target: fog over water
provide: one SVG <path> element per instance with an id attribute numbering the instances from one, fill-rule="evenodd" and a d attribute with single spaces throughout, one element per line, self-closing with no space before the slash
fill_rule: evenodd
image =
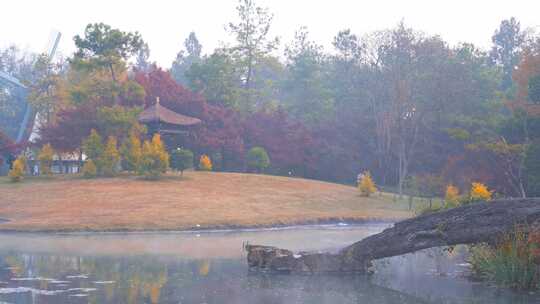
<path id="1" fill-rule="evenodd" d="M 286 229 L 257 231 L 196 233 L 72 234 L 64 235 L 24 234 L 0 234 L 0 301 L 11 303 L 533 303 L 540 299 L 538 294 L 519 295 L 507 290 L 501 291 L 482 283 L 476 283 L 468 280 L 468 265 L 465 260 L 466 248 L 460 247 L 450 254 L 443 250 L 429 250 L 414 254 L 378 261 L 375 266 L 375 274 L 371 276 L 336 276 L 328 275 L 306 276 L 273 275 L 249 273 L 242 248 L 244 242 L 274 245 L 295 250 L 335 250 L 383 229 L 388 225 L 364 225 L 345 227 L 332 226 L 318 227 L 301 227 Z"/>

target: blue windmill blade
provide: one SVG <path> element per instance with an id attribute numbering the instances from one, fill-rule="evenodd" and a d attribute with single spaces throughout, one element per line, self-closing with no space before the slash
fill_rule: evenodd
<path id="1" fill-rule="evenodd" d="M 8 120 L 9 119 L 4 118 L 5 122 L 0 122 L 0 128 L 3 128 L 6 134 L 12 138 L 17 143 L 21 143 L 27 140 L 34 131 L 36 115 L 27 99 L 29 94 L 29 88 L 23 84 L 20 80 L 0 70 L 0 89 L 7 89 L 10 93 L 11 105 L 14 110 L 13 118 Z M 60 32 L 54 33 L 47 51 L 47 55 L 51 61 L 56 52 L 61 36 Z M 6 125 L 1 125 L 3 123 Z"/>
<path id="2" fill-rule="evenodd" d="M 11 118 L 7 117 L 3 117 L 3 128 L 5 133 L 13 140 L 17 143 L 19 143 L 23 140 L 24 132 L 27 128 L 31 113 L 31 108 L 27 100 L 28 92 L 28 88 L 17 79 L 4 72 L 0 71 L 0 86 L 9 93 L 9 104 L 12 111 Z"/>

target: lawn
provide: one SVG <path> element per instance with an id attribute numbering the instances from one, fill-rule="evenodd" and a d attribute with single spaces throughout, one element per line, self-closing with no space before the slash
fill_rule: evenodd
<path id="1" fill-rule="evenodd" d="M 201 172 L 186 172 L 184 177 L 169 175 L 158 181 L 148 181 L 133 177 L 124 177 L 87 180 L 72 176 L 61 176 L 50 178 L 29 178 L 18 184 L 9 183 L 4 176 L 0 180 L 0 230 L 43 231 L 71 231 L 174 230 L 216 228 L 255 227 L 345 221 L 378 220 L 397 220 L 412 216 L 405 203 L 394 203 L 388 194 L 376 194 L 368 198 L 360 196 L 356 188 L 348 186 L 305 179 L 249 174 Z"/>

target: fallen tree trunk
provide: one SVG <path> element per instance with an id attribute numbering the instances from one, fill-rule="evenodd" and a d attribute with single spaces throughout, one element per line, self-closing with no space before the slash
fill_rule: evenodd
<path id="1" fill-rule="evenodd" d="M 444 211 L 423 215 L 396 223 L 390 228 L 386 229 L 382 232 L 368 237 L 347 247 L 336 253 L 314 253 L 304 252 L 294 253 L 288 250 L 268 246 L 252 245 L 246 245 L 248 264 L 251 270 L 290 273 L 325 273 L 332 272 L 355 273 L 366 273 L 373 260 L 414 252 L 423 249 L 435 247 L 486 242 L 494 242 L 503 234 L 512 232 L 518 224 L 525 232 L 534 227 L 540 227 L 540 198 L 533 199 L 506 199 L 468 205 Z"/>

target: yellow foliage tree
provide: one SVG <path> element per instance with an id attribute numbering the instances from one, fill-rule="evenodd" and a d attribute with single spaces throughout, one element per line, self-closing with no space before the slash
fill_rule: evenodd
<path id="1" fill-rule="evenodd" d="M 97 176 L 97 168 L 93 160 L 90 159 L 86 161 L 82 169 L 83 176 L 86 178 L 93 178 Z"/>
<path id="2" fill-rule="evenodd" d="M 159 155 L 160 163 L 160 167 L 161 173 L 166 173 L 168 168 L 169 168 L 170 162 L 170 157 L 166 150 L 165 146 L 159 134 L 155 134 L 152 139 L 152 145 L 154 149 Z"/>
<path id="3" fill-rule="evenodd" d="M 122 160 L 122 165 L 125 170 L 130 171 L 139 172 L 142 160 L 142 147 L 141 142 L 139 138 L 135 132 L 131 132 L 129 137 L 124 143 L 121 148 Z"/>
<path id="4" fill-rule="evenodd" d="M 472 201 L 487 201 L 491 200 L 492 196 L 492 191 L 488 190 L 487 186 L 481 183 L 479 183 L 473 182 L 472 185 L 470 193 L 470 197 Z"/>
<path id="5" fill-rule="evenodd" d="M 359 183 L 358 188 L 362 196 L 368 197 L 372 194 L 376 192 L 377 190 L 376 186 L 371 176 L 369 171 L 364 171 L 366 172 L 363 172 Z"/>
<path id="6" fill-rule="evenodd" d="M 104 151 L 104 149 L 101 136 L 99 134 L 95 129 L 92 129 L 90 135 L 83 141 L 82 145 L 82 149 L 87 158 L 92 160 L 96 166 L 99 172 L 102 167 L 100 163 L 101 157 Z"/>
<path id="7" fill-rule="evenodd" d="M 12 182 L 18 182 L 22 181 L 24 175 L 26 164 L 25 158 L 23 157 L 18 157 L 13 163 L 12 169 L 9 171 L 8 175 L 10 178 Z"/>
<path id="8" fill-rule="evenodd" d="M 445 204 L 447 208 L 457 207 L 459 204 L 459 189 L 455 186 L 451 184 L 450 184 L 446 186 L 445 199 Z"/>
<path id="9" fill-rule="evenodd" d="M 212 162 L 210 158 L 205 154 L 203 154 L 200 158 L 199 169 L 203 171 L 212 171 Z"/>
<path id="10" fill-rule="evenodd" d="M 139 173 L 144 175 L 149 178 L 158 178 L 161 174 L 166 172 L 169 167 L 169 155 L 166 151 L 159 134 L 155 134 L 152 139 L 152 141 L 145 141 L 143 145 L 142 151 L 142 155 L 141 168 Z"/>
<path id="11" fill-rule="evenodd" d="M 44 175 L 49 175 L 53 174 L 51 169 L 54 155 L 54 151 L 51 145 L 47 144 L 43 146 L 38 155 L 39 164 L 40 168 L 40 173 Z"/>
<path id="12" fill-rule="evenodd" d="M 118 174 L 118 168 L 120 160 L 120 154 L 117 149 L 117 139 L 113 136 L 109 136 L 105 149 L 102 154 L 100 158 L 100 163 L 102 167 L 102 174 L 109 177 Z"/>

